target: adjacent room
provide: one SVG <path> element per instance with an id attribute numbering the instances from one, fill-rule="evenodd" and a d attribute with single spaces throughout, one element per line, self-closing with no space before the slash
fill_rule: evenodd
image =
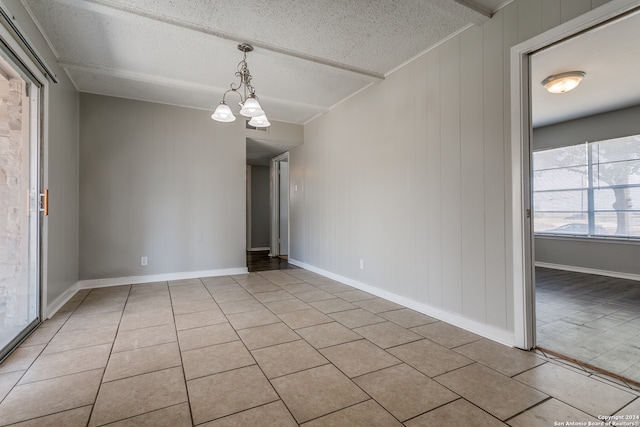
<path id="1" fill-rule="evenodd" d="M 640 152 L 640 78 L 633 72 L 621 85 L 610 85 L 622 70 L 637 69 L 640 50 L 635 42 L 640 35 L 640 14 L 636 12 L 619 17 L 532 55 L 533 193 L 535 243 L 537 343 L 542 349 L 640 383 L 640 265 Z M 565 79 L 580 78 L 579 85 L 573 89 L 546 87 L 538 83 L 551 80 L 560 70 Z"/>
<path id="2" fill-rule="evenodd" d="M 631 82 L 639 58 L 637 40 L 639 0 L 311 0 L 254 2 L 223 0 L 0 0 L 0 426 L 232 426 L 434 426 L 443 425 L 540 426 L 619 419 L 640 422 L 638 259 L 640 249 L 638 118 L 640 89 Z M 547 77 L 583 79 L 573 91 L 557 95 L 546 92 Z M 632 62 L 618 63 L 596 50 L 600 47 Z M 561 110 L 563 100 L 573 100 L 573 110 Z"/>

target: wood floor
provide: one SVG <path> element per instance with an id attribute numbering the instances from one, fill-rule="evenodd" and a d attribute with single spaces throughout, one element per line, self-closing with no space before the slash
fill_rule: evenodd
<path id="1" fill-rule="evenodd" d="M 625 378 L 640 384 L 640 282 L 631 280 L 542 268 L 536 268 L 536 298 L 537 340 L 538 346 Z"/>
<path id="2" fill-rule="evenodd" d="M 249 273 L 250 272 L 291 269 L 296 269 L 297 267 L 287 262 L 287 260 L 279 257 L 269 257 L 269 251 L 247 251 L 247 265 Z"/>

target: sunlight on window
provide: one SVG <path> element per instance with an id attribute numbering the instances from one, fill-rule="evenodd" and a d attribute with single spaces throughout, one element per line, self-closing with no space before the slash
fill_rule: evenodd
<path id="1" fill-rule="evenodd" d="M 602 236 L 632 238 L 640 238 L 640 135 L 632 136 L 565 147 L 537 151 L 533 153 L 533 178 L 534 230 L 537 233 L 589 236 Z"/>

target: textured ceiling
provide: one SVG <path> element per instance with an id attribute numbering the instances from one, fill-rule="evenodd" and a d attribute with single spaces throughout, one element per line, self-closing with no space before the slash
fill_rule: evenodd
<path id="1" fill-rule="evenodd" d="M 509 0 L 279 0 L 249 1 L 233 0 L 22 0 L 60 61 L 79 91 L 213 110 L 234 78 L 237 63 L 243 58 L 235 46 L 240 42 L 249 42 L 256 48 L 247 58 L 256 91 L 270 119 L 302 124 L 370 84 L 381 81 L 391 71 L 468 26 L 485 22 L 491 14 Z"/>
<path id="2" fill-rule="evenodd" d="M 532 55 L 531 64 L 532 120 L 535 127 L 544 126 L 560 122 L 640 104 L 640 17 L 640 11 L 601 26 Z M 584 71 L 586 75 L 582 82 L 575 90 L 562 94 L 552 94 L 547 92 L 541 84 L 546 77 L 566 71 Z"/>

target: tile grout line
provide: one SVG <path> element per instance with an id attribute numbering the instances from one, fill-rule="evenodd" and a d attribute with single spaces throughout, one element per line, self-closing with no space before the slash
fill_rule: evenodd
<path id="1" fill-rule="evenodd" d="M 183 376 L 185 391 L 187 399 L 187 405 L 189 409 L 189 415 L 192 425 L 195 425 L 195 421 L 193 417 L 193 412 L 192 408 L 191 401 L 188 384 L 184 367 L 183 352 L 181 347 L 177 328 L 176 324 L 175 311 L 173 305 L 173 298 L 169 284 L 167 281 L 167 286 L 169 295 L 169 299 L 172 313 L 173 321 L 173 328 L 176 335 L 176 341 L 178 348 L 178 352 L 180 360 L 180 366 Z M 209 291 L 204 284 L 201 279 L 199 279 L 207 291 Z"/>
<path id="2" fill-rule="evenodd" d="M 269 384 L 271 388 L 278 397 L 279 401 L 281 401 L 284 406 L 295 422 L 299 425 L 295 417 L 288 406 L 284 401 L 282 397 L 273 384 L 270 378 L 266 374 L 263 369 L 255 358 L 251 350 L 250 351 L 244 342 L 241 337 L 239 337 L 245 349 L 249 354 L 253 360 L 255 364 Z M 273 314 L 277 317 L 277 315 L 270 310 L 260 301 L 259 301 L 262 306 Z M 268 402 L 259 406 L 264 406 L 274 402 Z M 237 413 L 243 412 L 245 410 L 236 412 Z M 233 415 L 234 414 L 229 414 L 225 416 Z M 239 331 L 234 329 L 236 332 Z M 218 418 L 223 419 L 224 417 Z M 251 407 L 247 409 L 252 409 Z"/>
<path id="3" fill-rule="evenodd" d="M 0 401 L 0 405 L 19 384 L 19 383 L 36 361 L 42 354 L 53 338 L 59 333 L 61 329 L 68 321 L 77 307 L 78 306 L 86 299 L 90 292 L 87 292 L 80 300 L 77 306 L 69 312 L 71 313 L 58 328 L 53 336 L 45 343 L 43 347 L 33 360 L 20 376 L 20 377 L 16 382 L 9 390 L 4 397 Z M 12 354 L 22 346 L 24 342 L 36 332 L 46 321 L 46 319 L 41 322 L 17 345 L 15 347 L 0 363 L 1 366 Z M 19 369 L 18 371 L 7 372 L 7 374 L 20 371 Z M 33 347 L 37 345 L 26 347 Z"/>
<path id="4" fill-rule="evenodd" d="M 128 285 L 129 287 L 127 294 L 127 297 L 124 304 L 122 308 L 122 312 L 120 316 L 113 340 L 105 366 L 101 376 L 99 385 L 95 395 L 93 401 L 87 422 L 87 426 L 90 424 L 96 407 L 98 397 L 102 388 L 104 379 L 109 363 L 118 334 L 122 320 L 126 307 L 128 301 L 131 293 L 131 285 Z M 87 298 L 91 293 L 90 291 L 87 295 Z"/>

